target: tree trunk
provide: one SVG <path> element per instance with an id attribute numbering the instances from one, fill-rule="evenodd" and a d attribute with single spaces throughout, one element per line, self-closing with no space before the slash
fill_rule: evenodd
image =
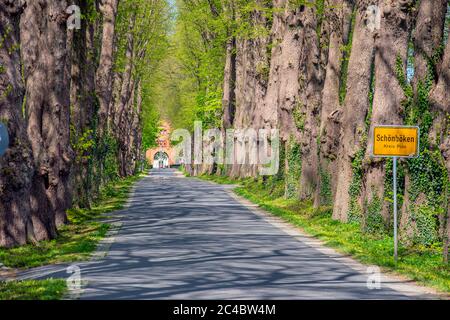
<path id="1" fill-rule="evenodd" d="M 127 104 L 130 98 L 131 87 L 131 83 L 134 64 L 134 36 L 133 31 L 135 19 L 134 14 L 130 19 L 130 26 L 127 35 L 126 59 L 126 63 L 122 78 L 120 94 L 118 98 L 114 122 L 114 129 L 116 133 L 119 133 L 119 129 L 120 123 L 124 121 L 124 113 L 126 109 Z"/>
<path id="2" fill-rule="evenodd" d="M 301 19 L 303 27 L 302 52 L 301 50 L 302 70 L 300 84 L 300 103 L 303 103 L 306 113 L 304 117 L 304 125 L 300 135 L 301 153 L 301 171 L 299 191 L 301 200 L 312 199 L 319 185 L 319 144 L 318 140 L 319 132 L 318 123 L 320 123 L 321 99 L 321 94 L 323 86 L 320 46 L 320 40 L 317 33 L 319 18 L 317 8 L 307 6 L 301 15 Z"/>
<path id="3" fill-rule="evenodd" d="M 339 147 L 337 166 L 338 175 L 337 177 L 336 194 L 334 198 L 333 218 L 344 222 L 348 221 L 348 217 L 351 201 L 354 201 L 350 195 L 350 188 L 354 179 L 354 174 L 352 165 L 359 152 L 365 148 L 367 131 L 365 120 L 370 107 L 369 95 L 371 80 L 371 69 L 373 64 L 375 43 L 377 32 L 368 28 L 366 24 L 367 22 L 366 10 L 370 4 L 377 4 L 377 1 L 356 0 L 356 14 L 354 32 L 352 42 L 352 47 L 348 69 L 346 95 L 343 111 L 340 138 L 341 143 Z"/>
<path id="4" fill-rule="evenodd" d="M 22 111 L 22 105 L 24 97 L 24 88 L 21 75 L 19 19 L 23 9 L 21 1 L 13 0 L 1 0 L 0 5 L 0 38 L 3 42 L 0 46 L 0 120 L 7 128 L 10 144 L 6 154 L 0 157 L 0 247 L 10 247 L 24 244 L 29 240 L 34 240 L 34 236 L 29 203 L 31 182 L 33 171 L 32 155 L 26 132 L 26 126 Z"/>
<path id="5" fill-rule="evenodd" d="M 428 73 L 429 60 L 435 55 L 442 42 L 444 26 L 448 0 L 421 0 L 417 17 L 415 29 L 413 34 L 414 48 L 414 84 L 417 85 L 418 81 L 423 80 Z"/>
<path id="6" fill-rule="evenodd" d="M 397 76 L 397 60 L 401 59 L 403 69 L 406 73 L 408 50 L 408 45 L 413 16 L 413 0 L 398 2 L 393 2 L 389 0 L 384 0 L 380 6 L 382 17 L 380 33 L 376 46 L 375 61 L 375 90 L 371 123 L 371 128 L 377 125 L 397 125 L 403 122 L 401 115 L 405 113 L 402 107 L 402 101 L 406 98 Z M 374 142 L 369 138 L 365 158 L 365 165 L 364 170 L 365 182 L 363 183 L 362 196 L 364 203 L 370 206 L 376 202 L 381 204 L 380 213 L 385 221 L 389 221 L 391 217 L 390 203 L 384 199 L 388 196 L 385 190 L 386 168 L 386 158 L 372 158 L 371 154 Z M 366 208 L 365 214 L 374 214 L 367 211 L 371 211 Z"/>
<path id="7" fill-rule="evenodd" d="M 236 78 L 236 37 L 233 35 L 230 27 L 228 27 L 227 32 L 228 40 L 226 43 L 226 52 L 223 87 L 222 110 L 222 129 L 226 130 L 233 127 L 236 104 L 235 88 Z M 222 2 L 222 9 L 226 18 L 230 21 L 234 22 L 236 18 L 235 13 L 235 5 L 233 1 L 227 2 Z"/>
<path id="8" fill-rule="evenodd" d="M 264 11 L 259 7 L 263 8 L 268 5 L 261 0 L 257 0 L 256 3 L 260 6 L 252 11 L 249 17 L 237 17 L 238 23 L 243 19 L 249 19 L 250 27 L 260 30 L 261 34 L 250 38 L 246 35 L 238 37 L 236 41 L 236 76 L 235 93 L 236 105 L 233 124 L 235 129 L 246 129 L 253 128 L 261 114 L 259 110 L 266 93 L 268 77 L 267 72 L 269 68 L 270 61 L 268 56 L 267 47 L 270 42 L 270 38 L 268 28 L 270 27 L 268 19 L 264 16 Z M 247 154 L 242 164 L 234 164 L 231 171 L 231 176 L 242 177 L 252 176 L 255 172 L 256 165 L 249 162 L 249 155 Z"/>
<path id="9" fill-rule="evenodd" d="M 134 173 L 141 172 L 142 156 L 142 115 L 141 117 L 143 103 L 142 90 L 142 84 L 140 80 L 137 85 L 136 110 L 134 117 L 134 148 L 135 160 Z"/>
<path id="10" fill-rule="evenodd" d="M 99 109 L 98 113 L 99 117 L 98 130 L 98 134 L 100 138 L 107 129 L 107 121 L 112 94 L 112 71 L 114 60 L 114 52 L 115 24 L 119 0 L 100 0 L 100 9 L 103 19 L 103 28 L 99 64 L 96 75 L 96 91 L 99 103 Z"/>
<path id="11" fill-rule="evenodd" d="M 340 118 L 342 114 L 342 110 L 340 110 L 340 87 L 342 76 L 342 68 L 346 53 L 343 46 L 348 44 L 348 37 L 352 18 L 353 4 L 352 0 L 343 1 L 339 0 L 327 0 L 326 5 L 327 11 L 325 17 L 329 36 L 327 60 L 326 73 L 322 95 L 322 105 L 320 127 L 319 133 L 320 137 L 320 158 L 319 162 L 320 168 L 319 185 L 316 189 L 315 199 L 314 203 L 316 208 L 322 205 L 330 205 L 335 194 L 336 180 L 337 175 L 336 164 L 339 147 Z M 328 177 L 329 181 L 323 181 Z M 331 193 L 327 196 L 323 196 L 327 193 Z M 328 186 L 329 190 L 325 190 Z"/>
<path id="12" fill-rule="evenodd" d="M 123 150 L 123 157 L 124 161 L 123 166 L 123 171 L 126 176 L 131 176 L 134 174 L 135 162 L 135 154 L 134 156 L 135 148 L 135 133 L 134 135 L 135 126 L 134 128 L 135 122 L 134 122 L 136 111 L 136 81 L 133 77 L 130 87 L 131 87 L 130 97 L 126 107 L 124 120 L 123 127 L 120 131 L 124 133 L 123 135 L 124 139 L 122 140 Z"/>
<path id="13" fill-rule="evenodd" d="M 280 138 L 286 142 L 293 135 L 297 140 L 299 137 L 299 129 L 296 124 L 293 113 L 298 111 L 299 98 L 300 60 L 300 55 L 302 44 L 303 29 L 301 28 L 300 9 L 291 9 L 287 0 L 274 0 L 274 13 L 272 29 L 272 41 L 273 45 L 272 50 L 267 93 L 262 114 L 262 122 L 272 127 L 280 129 Z"/>
<path id="14" fill-rule="evenodd" d="M 438 69 L 438 81 L 435 87 L 430 94 L 430 99 L 432 104 L 432 108 L 436 113 L 433 125 L 436 136 L 435 140 L 436 144 L 439 142 L 439 148 L 442 154 L 443 160 L 447 170 L 447 175 L 448 181 L 445 189 L 447 206 L 447 213 L 444 222 L 445 227 L 443 241 L 443 253 L 444 261 L 448 264 L 448 256 L 450 233 L 450 203 L 449 199 L 450 179 L 450 89 L 450 41 L 448 41 L 445 50 L 442 62 Z"/>
<path id="15" fill-rule="evenodd" d="M 133 85 L 134 55 L 134 46 L 135 40 L 133 31 L 136 19 L 136 16 L 133 12 L 130 18 L 130 22 L 129 29 L 126 36 L 127 40 L 125 58 L 126 59 L 124 72 L 123 73 L 120 93 L 118 97 L 117 105 L 115 108 L 114 130 L 118 143 L 119 174 L 123 177 L 127 176 L 126 169 L 126 159 L 127 147 L 126 140 L 129 138 L 126 136 L 127 122 L 128 118 L 127 109 L 131 96 Z"/>
<path id="16" fill-rule="evenodd" d="M 414 91 L 414 105 L 422 102 L 418 100 L 419 88 L 419 83 L 423 87 L 429 79 L 433 79 L 434 75 L 430 76 L 430 72 L 437 72 L 434 70 L 430 70 L 430 62 L 434 60 L 442 43 L 443 38 L 445 18 L 448 0 L 421 0 L 416 21 L 415 30 L 413 34 L 414 48 L 414 77 L 412 83 Z M 401 232 L 400 235 L 403 242 L 409 242 L 416 226 L 412 223 L 411 214 L 412 209 L 423 204 L 424 196 L 418 196 L 413 202 L 409 194 L 417 190 L 411 190 L 418 187 L 412 185 L 410 174 L 410 169 L 406 165 L 405 172 L 405 179 L 404 198 L 401 213 L 400 228 Z M 422 135 L 427 135 L 434 148 L 438 148 L 436 141 L 432 141 L 436 134 L 431 130 L 433 132 L 421 132 Z M 441 125 L 439 120 L 438 111 L 435 123 Z M 444 217 L 441 217 L 441 222 L 444 222 Z M 442 130 L 439 127 L 437 131 Z"/>
<path id="17" fill-rule="evenodd" d="M 21 20 L 22 55 L 27 96 L 26 107 L 28 118 L 28 133 L 31 143 L 37 172 L 33 180 L 32 195 L 31 199 L 33 223 L 38 240 L 56 237 L 56 226 L 67 222 L 66 209 L 70 206 L 69 175 L 72 157 L 72 151 L 70 147 L 70 109 L 69 84 L 67 70 L 67 51 L 66 47 L 67 31 L 66 1 L 47 1 L 43 4 L 33 1 L 27 1 L 27 6 Z"/>
<path id="18" fill-rule="evenodd" d="M 111 132 L 114 136 L 116 132 L 116 118 L 118 113 L 117 109 L 119 105 L 118 100 L 119 102 L 122 86 L 123 78 L 123 74 L 119 72 L 114 72 L 113 77 L 114 78 L 112 86 L 113 86 L 113 90 L 111 104 L 109 109 L 108 118 L 108 125 L 111 129 Z"/>
<path id="19" fill-rule="evenodd" d="M 95 42 L 94 44 L 95 30 L 94 25 L 90 23 L 88 19 L 83 19 L 80 30 L 75 30 L 69 31 L 69 36 L 72 38 L 68 46 L 71 51 L 71 90 L 70 99 L 71 111 L 72 139 L 77 147 L 75 160 L 71 176 L 71 183 L 74 195 L 75 203 L 80 207 L 89 208 L 91 203 L 93 194 L 92 189 L 92 147 L 88 147 L 89 141 L 93 141 L 93 126 L 95 103 L 95 64 L 94 60 L 95 54 Z M 89 5 L 86 0 L 82 0 L 78 3 L 82 12 L 86 13 L 96 9 Z"/>
<path id="20" fill-rule="evenodd" d="M 222 121 L 222 125 L 224 129 L 228 129 L 232 127 L 234 122 L 235 106 L 235 93 L 236 71 L 236 39 L 233 37 L 227 41 L 226 50 L 226 60 L 224 72 L 224 78 L 223 93 L 222 106 L 223 110 Z"/>
<path id="21" fill-rule="evenodd" d="M 227 39 L 226 46 L 224 74 L 223 89 L 222 106 L 222 135 L 225 142 L 226 130 L 232 128 L 234 124 L 235 113 L 236 109 L 236 96 L 235 92 L 236 78 L 236 36 L 232 34 L 231 26 L 228 26 L 227 33 L 228 41 Z M 236 20 L 235 11 L 235 5 L 234 1 L 225 1 L 221 3 L 224 15 L 228 20 L 233 22 Z M 228 164 L 225 164 L 222 174 L 229 174 L 233 166 Z"/>

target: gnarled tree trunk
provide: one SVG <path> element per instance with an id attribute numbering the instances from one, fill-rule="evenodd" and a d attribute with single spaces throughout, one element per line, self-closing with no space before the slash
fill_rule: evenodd
<path id="1" fill-rule="evenodd" d="M 134 136 L 134 122 L 136 110 L 135 108 L 136 102 L 135 100 L 136 96 L 136 80 L 133 78 L 130 85 L 131 89 L 129 100 L 127 103 L 125 113 L 124 119 L 124 123 L 121 123 L 121 131 L 124 135 L 124 139 L 121 139 L 123 147 L 121 159 L 123 160 L 122 166 L 122 171 L 126 176 L 130 176 L 134 174 L 135 165 L 134 150 L 135 145 Z"/>
<path id="2" fill-rule="evenodd" d="M 292 8 L 287 0 L 274 0 L 274 15 L 272 29 L 272 40 L 273 46 L 271 54 L 271 60 L 268 85 L 266 97 L 262 114 L 262 123 L 267 124 L 271 127 L 278 127 L 280 130 L 280 138 L 286 141 L 293 135 L 297 140 L 299 137 L 299 132 L 294 119 L 293 114 L 299 103 L 300 55 L 302 47 L 303 31 L 301 27 L 300 12 L 300 8 Z"/>
<path id="3" fill-rule="evenodd" d="M 450 89 L 450 41 L 448 41 L 445 50 L 442 62 L 438 69 L 438 81 L 435 87 L 430 94 L 430 99 L 432 103 L 432 107 L 436 114 L 433 125 L 435 134 L 436 135 L 435 142 L 439 142 L 438 146 L 441 152 L 447 171 L 447 177 L 450 179 Z M 445 190 L 447 201 L 447 213 L 443 222 L 445 227 L 443 241 L 443 253 L 444 261 L 448 263 L 450 232 L 450 192 L 450 181 L 449 179 Z"/>
<path id="4" fill-rule="evenodd" d="M 321 60 L 320 40 L 317 33 L 319 25 L 319 14 L 317 8 L 313 6 L 306 6 L 301 16 L 303 31 L 301 58 L 303 64 L 300 83 L 300 102 L 305 110 L 304 123 L 300 136 L 301 154 L 301 171 L 299 191 L 300 191 L 300 199 L 304 200 L 309 199 L 313 199 L 316 190 L 319 186 L 319 147 L 318 142 L 321 105 L 321 94 L 323 86 L 322 67 L 320 64 Z"/>
<path id="5" fill-rule="evenodd" d="M 416 86 L 419 80 L 424 80 L 428 73 L 429 59 L 432 59 L 442 42 L 444 26 L 448 0 L 421 0 L 419 6 L 414 33 L 413 32 L 414 52 L 414 85 Z"/>
<path id="6" fill-rule="evenodd" d="M 261 31 L 261 34 L 248 39 L 247 35 L 239 36 L 236 40 L 236 72 L 235 93 L 236 105 L 233 125 L 235 129 L 252 129 L 260 116 L 259 106 L 263 103 L 267 88 L 267 73 L 269 69 L 270 60 L 268 56 L 267 47 L 270 42 L 270 37 L 268 29 L 270 26 L 262 8 L 268 4 L 263 1 L 257 0 L 258 8 L 252 11 L 249 18 L 249 22 L 253 28 L 260 30 L 265 30 L 268 32 Z M 256 175 L 256 164 L 250 162 L 250 154 L 239 155 L 243 159 L 242 163 L 235 163 L 231 170 L 231 175 L 238 177 L 246 177 Z M 237 139 L 236 144 L 242 143 L 241 139 Z M 238 17 L 239 21 L 248 17 Z"/>
<path id="7" fill-rule="evenodd" d="M 401 116 L 404 112 L 402 105 L 405 95 L 397 76 L 397 60 L 401 59 L 403 69 L 406 74 L 408 50 L 408 45 L 414 12 L 413 10 L 414 0 L 396 1 L 384 0 L 380 6 L 382 16 L 380 34 L 377 40 L 375 56 L 375 88 L 371 124 L 371 128 L 377 125 L 397 125 L 403 122 Z M 380 203 L 380 213 L 386 222 L 391 218 L 389 203 L 385 199 L 387 195 L 385 191 L 386 159 L 382 158 L 372 158 L 373 139 L 369 139 L 365 159 L 364 172 L 365 180 L 363 184 L 362 198 L 367 206 L 376 203 Z M 366 215 L 371 213 L 365 208 Z"/>
<path id="8" fill-rule="evenodd" d="M 72 140 L 77 147 L 73 169 L 71 175 L 71 182 L 75 204 L 81 207 L 89 208 L 93 197 L 92 178 L 92 147 L 87 147 L 88 142 L 93 140 L 93 125 L 95 117 L 95 69 L 96 67 L 94 59 L 96 53 L 94 40 L 95 36 L 95 26 L 87 19 L 82 19 L 81 30 L 71 30 L 68 35 L 70 39 L 67 49 L 71 50 L 71 89 L 70 98 L 71 110 Z M 96 9 L 85 0 L 82 0 L 77 3 L 85 14 Z"/>
<path id="9" fill-rule="evenodd" d="M 378 34 L 376 30 L 372 30 L 367 27 L 367 10 L 370 5 L 376 5 L 379 1 L 356 0 L 356 14 L 354 32 L 352 42 L 352 47 L 348 69 L 346 95 L 343 111 L 340 138 L 341 143 L 339 149 L 337 167 L 338 174 L 337 178 L 336 193 L 334 199 L 333 218 L 342 221 L 348 221 L 348 215 L 351 203 L 350 189 L 354 175 L 352 165 L 359 151 L 365 148 L 365 136 L 367 132 L 365 120 L 368 112 L 370 103 L 369 98 L 369 94 L 371 82 L 371 69 L 373 64 L 375 43 L 375 39 Z"/>
<path id="10" fill-rule="evenodd" d="M 139 81 L 136 90 L 137 90 L 136 97 L 136 112 L 134 113 L 133 126 L 133 149 L 135 162 L 134 165 L 134 173 L 140 172 L 143 159 L 142 148 L 142 113 L 143 102 L 142 89 L 142 83 L 143 82 Z"/>
<path id="11" fill-rule="evenodd" d="M 96 75 L 96 91 L 99 103 L 99 109 L 98 113 L 99 117 L 98 130 L 98 135 L 101 137 L 107 128 L 108 121 L 107 121 L 112 95 L 112 71 L 114 60 L 114 50 L 115 28 L 116 19 L 119 0 L 99 0 L 99 6 L 103 19 L 103 26 L 99 64 Z"/>
<path id="12" fill-rule="evenodd" d="M 24 244 L 29 240 L 34 240 L 34 235 L 30 210 L 30 194 L 31 180 L 34 173 L 32 159 L 32 155 L 26 131 L 26 126 L 22 111 L 22 105 L 24 97 L 24 87 L 21 74 L 19 21 L 23 8 L 23 2 L 15 0 L 0 0 L 0 37 L 2 43 L 0 47 L 0 120 L 8 129 L 10 144 L 6 154 L 0 157 L 0 247 L 10 247 Z"/>
<path id="13" fill-rule="evenodd" d="M 339 136 L 342 111 L 340 107 L 340 91 L 341 81 L 343 77 L 342 72 L 343 62 L 346 53 L 342 46 L 347 45 L 350 31 L 352 14 L 354 4 L 352 0 L 343 1 L 339 0 L 330 0 L 326 2 L 326 14 L 325 16 L 327 32 L 329 36 L 327 60 L 326 72 L 322 94 L 322 102 L 320 126 L 319 134 L 320 138 L 319 171 L 319 185 L 316 189 L 315 197 L 314 201 L 315 207 L 325 204 L 330 205 L 336 190 L 336 178 L 338 174 L 336 164 L 340 141 Z M 329 192 L 330 193 L 326 198 L 325 194 Z M 324 190 L 327 186 L 330 190 Z M 323 181 L 328 178 L 330 181 Z"/>
<path id="14" fill-rule="evenodd" d="M 127 107 L 131 98 L 131 94 L 133 87 L 133 81 L 134 59 L 135 58 L 134 51 L 135 40 L 133 31 L 136 19 L 135 13 L 133 13 L 130 18 L 130 22 L 129 29 L 127 33 L 127 44 L 125 57 L 126 59 L 124 72 L 123 73 L 121 90 L 119 95 L 115 111 L 114 131 L 119 144 L 118 151 L 118 156 L 120 168 L 119 169 L 119 173 L 122 177 L 127 176 L 125 165 L 126 161 L 127 144 L 126 141 L 128 138 L 126 134 L 128 117 L 127 112 Z"/>
<path id="15" fill-rule="evenodd" d="M 222 125 L 224 129 L 228 129 L 232 127 L 234 122 L 235 108 L 235 92 L 236 70 L 236 40 L 233 36 L 232 38 L 228 40 L 226 47 L 226 59 L 224 73 L 223 97 L 222 102 L 223 113 L 222 116 Z"/>
<path id="16" fill-rule="evenodd" d="M 26 107 L 28 119 L 28 134 L 30 139 L 37 171 L 33 179 L 32 195 L 31 199 L 33 223 L 36 235 L 39 240 L 52 238 L 56 236 L 56 226 L 63 224 L 67 221 L 66 211 L 70 205 L 69 176 L 72 157 L 72 151 L 70 147 L 70 112 L 69 81 L 67 71 L 67 50 L 66 46 L 67 32 L 66 22 L 68 17 L 66 13 L 67 1 L 27 1 L 27 5 L 21 19 L 21 29 L 22 57 L 24 65 L 24 74 L 26 81 Z"/>
<path id="17" fill-rule="evenodd" d="M 422 0 L 420 3 L 413 35 L 414 53 L 414 77 L 412 80 L 412 84 L 414 91 L 414 104 L 421 103 L 418 99 L 419 90 L 419 84 L 423 88 L 426 83 L 435 76 L 430 74 L 430 72 L 434 74 L 436 70 L 430 70 L 431 61 L 436 58 L 442 44 L 445 18 L 448 0 Z M 400 230 L 400 235 L 403 242 L 409 242 L 416 226 L 412 217 L 412 209 L 421 205 L 426 197 L 423 193 L 412 200 L 410 194 L 416 186 L 412 186 L 410 170 L 406 164 L 405 169 L 405 183 L 403 203 L 401 211 Z M 421 135 L 427 135 L 431 142 L 433 148 L 437 148 L 436 143 L 431 140 L 437 135 L 433 132 L 421 132 Z M 438 114 L 435 123 L 441 125 Z M 441 130 L 440 126 L 437 131 Z"/>

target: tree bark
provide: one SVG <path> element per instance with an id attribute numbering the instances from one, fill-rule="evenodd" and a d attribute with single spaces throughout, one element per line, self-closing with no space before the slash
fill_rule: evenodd
<path id="1" fill-rule="evenodd" d="M 112 86 L 113 88 L 111 104 L 109 109 L 108 118 L 108 125 L 111 129 L 111 133 L 115 133 L 116 129 L 116 117 L 118 113 L 118 102 L 120 98 L 121 91 L 123 79 L 123 74 L 119 72 L 114 72 L 113 77 L 113 81 Z"/>
<path id="2" fill-rule="evenodd" d="M 301 155 L 301 171 L 299 192 L 301 200 L 313 199 L 317 188 L 319 187 L 319 145 L 318 141 L 321 106 L 321 94 L 323 86 L 320 45 L 320 40 L 317 34 L 318 24 L 319 19 L 317 8 L 307 6 L 301 16 L 304 35 L 302 41 L 302 49 L 301 53 L 302 67 L 300 86 L 300 103 L 303 103 L 306 113 L 304 117 L 304 126 L 300 133 Z"/>
<path id="3" fill-rule="evenodd" d="M 127 120 L 128 122 L 128 112 L 127 108 L 129 104 L 133 87 L 133 77 L 135 53 L 134 51 L 135 47 L 135 41 L 134 28 L 136 20 L 136 15 L 133 11 L 129 19 L 129 28 L 126 35 L 127 39 L 125 58 L 125 68 L 123 72 L 120 93 L 116 102 L 117 106 L 115 107 L 114 132 L 118 142 L 119 175 L 123 177 L 127 176 L 126 164 L 127 144 L 127 136 L 126 131 L 128 127 Z"/>
<path id="4" fill-rule="evenodd" d="M 450 90 L 450 41 L 448 41 L 445 49 L 443 58 L 438 70 L 438 81 L 430 95 L 430 100 L 432 104 L 432 108 L 436 113 L 433 125 L 433 131 L 436 136 L 434 140 L 436 145 L 439 147 L 447 170 L 447 177 L 450 179 Z M 446 187 L 447 213 L 444 222 L 445 227 L 443 241 L 443 254 L 444 260 L 447 264 L 448 262 L 450 231 L 450 203 L 449 198 L 450 180 L 449 180 Z"/>
<path id="5" fill-rule="evenodd" d="M 72 139 L 77 146 L 74 165 L 71 175 L 71 186 L 73 190 L 75 204 L 80 207 L 89 208 L 93 197 L 92 161 L 91 159 L 93 151 L 91 147 L 87 147 L 89 140 L 93 141 L 93 125 L 95 117 L 95 69 L 96 67 L 94 59 L 96 53 L 94 40 L 95 36 L 95 26 L 87 19 L 83 19 L 80 30 L 71 30 L 68 35 L 71 39 L 67 47 L 71 50 L 71 89 L 70 97 L 71 113 Z M 78 4 L 83 12 L 87 13 L 96 9 L 85 0 L 80 0 Z"/>
<path id="6" fill-rule="evenodd" d="M 69 81 L 67 71 L 67 26 L 66 1 L 52 1 L 28 1 L 21 22 L 22 57 L 24 65 L 24 74 L 26 81 L 26 107 L 28 119 L 28 134 L 30 138 L 37 172 L 33 180 L 32 195 L 31 199 L 33 223 L 36 235 L 39 240 L 52 238 L 56 236 L 56 226 L 63 224 L 67 221 L 66 210 L 70 205 L 69 176 L 73 153 L 70 147 L 70 112 Z"/>
<path id="7" fill-rule="evenodd" d="M 24 244 L 29 240 L 34 240 L 34 235 L 31 216 L 29 199 L 30 195 L 31 181 L 34 172 L 33 168 L 31 148 L 26 133 L 26 124 L 22 112 L 22 105 L 24 97 L 24 87 L 21 75 L 20 50 L 20 37 L 19 26 L 20 16 L 23 11 L 23 2 L 14 0 L 0 0 L 0 38 L 2 43 L 0 47 L 0 120 L 8 129 L 10 144 L 6 154 L 0 157 L 0 247 L 10 247 Z"/>
<path id="8" fill-rule="evenodd" d="M 122 171 L 125 176 L 131 176 L 134 174 L 135 162 L 135 147 L 134 132 L 135 128 L 134 126 L 134 122 L 136 111 L 136 80 L 133 78 L 130 85 L 131 90 L 128 103 L 127 101 L 123 125 L 121 123 L 121 132 L 123 132 L 123 139 L 121 139 L 122 143 L 123 149 L 121 149 L 123 154 L 121 158 L 124 162 L 122 164 Z"/>
<path id="9" fill-rule="evenodd" d="M 405 112 L 402 108 L 402 102 L 406 97 L 397 77 L 396 69 L 397 67 L 397 60 L 401 58 L 403 70 L 406 72 L 409 38 L 414 15 L 413 8 L 414 0 L 407 0 L 399 2 L 393 2 L 389 0 L 384 0 L 380 6 L 382 16 L 380 34 L 377 40 L 375 58 L 375 89 L 371 122 L 371 128 L 377 125 L 396 125 L 401 124 L 403 120 L 401 116 Z M 372 158 L 371 153 L 373 146 L 373 140 L 369 139 L 365 157 L 364 174 L 365 178 L 362 191 L 362 199 L 364 199 L 364 204 L 368 205 L 376 199 L 382 202 L 381 214 L 386 221 L 390 221 L 391 213 L 388 201 L 385 201 L 385 188 L 386 160 L 383 158 Z M 368 210 L 363 210 L 367 214 Z"/>
<path id="10" fill-rule="evenodd" d="M 236 72 L 235 93 L 236 105 L 233 124 L 235 129 L 245 129 L 254 128 L 258 120 L 261 116 L 260 108 L 264 100 L 266 94 L 268 78 L 266 73 L 269 69 L 270 59 L 268 55 L 267 48 L 270 42 L 270 37 L 268 29 L 270 27 L 269 22 L 261 8 L 268 5 L 264 1 L 258 0 L 256 2 L 259 7 L 252 11 L 249 17 L 237 17 L 239 23 L 240 19 L 249 19 L 252 28 L 267 31 L 267 35 L 261 30 L 262 34 L 250 38 L 246 35 L 241 36 L 236 39 Z M 237 177 L 247 177 L 256 175 L 256 164 L 250 163 L 248 153 L 242 164 L 234 164 L 231 171 L 231 175 Z"/>
<path id="11" fill-rule="evenodd" d="M 342 111 L 340 107 L 340 88 L 342 76 L 342 68 L 346 53 L 342 46 L 348 45 L 348 39 L 351 24 L 353 7 L 354 5 L 353 0 L 342 1 L 338 0 L 328 0 L 326 3 L 326 13 L 325 17 L 329 36 L 327 61 L 324 85 L 322 92 L 322 104 L 319 134 L 320 138 L 320 148 L 319 161 L 320 169 L 319 184 L 315 192 L 314 204 L 316 208 L 324 204 L 328 205 L 332 204 L 327 202 L 332 200 L 336 192 L 337 170 L 336 164 L 340 141 L 339 136 L 340 131 Z M 324 193 L 325 183 L 323 180 L 325 175 L 329 177 L 329 185 L 330 191 L 329 199 L 323 199 L 322 193 Z"/>
<path id="12" fill-rule="evenodd" d="M 232 127 L 234 122 L 235 108 L 235 93 L 236 71 L 236 39 L 233 37 L 227 41 L 226 50 L 226 59 L 224 73 L 223 97 L 222 102 L 223 113 L 222 118 L 222 125 L 225 130 Z"/>
<path id="13" fill-rule="evenodd" d="M 300 9 L 291 9 L 287 0 L 274 0 L 274 14 L 272 28 L 272 47 L 268 86 L 263 110 L 261 123 L 271 127 L 280 129 L 280 138 L 286 142 L 293 135 L 298 141 L 299 135 L 299 131 L 294 120 L 293 113 L 299 102 L 299 94 L 300 88 L 299 84 L 300 74 L 300 54 L 302 46 L 303 29 L 301 28 Z"/>
<path id="14" fill-rule="evenodd" d="M 442 43 L 444 31 L 445 17 L 447 10 L 447 4 L 448 0 L 421 0 L 416 20 L 415 30 L 413 34 L 414 50 L 414 76 L 412 84 L 414 90 L 415 104 L 419 103 L 418 98 L 418 86 L 420 82 L 423 85 L 428 81 L 430 72 L 436 73 L 436 70 L 429 70 L 430 66 L 430 62 L 436 58 Z M 413 203 L 410 197 L 411 188 L 412 188 L 408 165 L 405 169 L 405 183 L 403 203 L 401 211 L 400 229 L 401 231 L 400 235 L 403 242 L 408 242 L 415 226 L 411 222 L 411 212 L 413 205 L 420 205 L 425 197 L 419 196 Z M 420 134 L 427 134 L 433 147 L 437 148 L 435 139 L 436 133 L 433 129 L 428 133 L 423 132 Z M 435 123 L 441 125 L 438 111 Z M 444 222 L 443 216 L 440 222 Z M 442 129 L 438 127 L 437 131 Z"/>
<path id="15" fill-rule="evenodd" d="M 142 87 L 142 83 L 143 82 L 139 81 L 137 86 L 136 107 L 136 111 L 134 114 L 134 125 L 133 123 L 134 131 L 134 146 L 135 160 L 134 173 L 140 172 L 143 159 L 142 148 L 142 110 L 143 104 Z"/>
<path id="16" fill-rule="evenodd" d="M 340 138 L 341 143 L 339 147 L 337 166 L 338 175 L 337 177 L 336 194 L 334 198 L 333 218 L 345 222 L 348 220 L 348 216 L 351 198 L 349 193 L 353 178 L 353 173 L 352 164 L 358 152 L 365 147 L 365 142 L 364 136 L 367 132 L 365 121 L 370 105 L 368 97 L 371 83 L 371 70 L 374 58 L 375 40 L 377 36 L 376 30 L 372 31 L 366 26 L 367 20 L 366 11 L 369 5 L 376 4 L 378 1 L 356 0 L 356 13 L 355 24 L 348 70 L 347 91 L 343 111 Z"/>
<path id="17" fill-rule="evenodd" d="M 228 25 L 227 34 L 228 39 L 226 43 L 225 63 L 224 72 L 222 107 L 222 135 L 225 142 L 226 130 L 232 128 L 234 124 L 235 113 L 236 109 L 236 96 L 235 92 L 236 78 L 236 36 L 232 32 L 232 28 Z M 222 4 L 222 9 L 224 13 L 225 19 L 234 23 L 236 19 L 235 12 L 235 5 L 234 1 L 224 1 Z M 233 167 L 230 165 L 225 165 L 222 174 L 228 174 Z"/>
<path id="18" fill-rule="evenodd" d="M 428 73 L 428 62 L 436 53 L 442 42 L 444 26 L 448 0 L 421 0 L 418 11 L 415 28 L 413 35 L 414 49 L 414 84 L 417 85 L 418 81 L 423 80 Z"/>
<path id="19" fill-rule="evenodd" d="M 132 75 L 134 67 L 134 36 L 133 32 L 135 20 L 135 16 L 134 13 L 130 19 L 130 24 L 129 29 L 127 35 L 126 60 L 125 68 L 123 74 L 121 86 L 120 94 L 118 98 L 115 117 L 114 124 L 114 128 L 116 133 L 120 133 L 120 123 L 124 121 L 124 113 L 126 109 L 127 104 L 130 98 L 131 86 Z"/>
<path id="20" fill-rule="evenodd" d="M 112 72 L 114 61 L 114 50 L 115 28 L 116 19 L 119 0 L 100 0 L 100 5 L 99 7 L 103 17 L 103 26 L 99 64 L 96 75 L 96 91 L 99 103 L 99 109 L 98 113 L 99 117 L 98 130 L 98 134 L 100 138 L 107 129 L 109 108 L 110 106 L 112 94 Z"/>

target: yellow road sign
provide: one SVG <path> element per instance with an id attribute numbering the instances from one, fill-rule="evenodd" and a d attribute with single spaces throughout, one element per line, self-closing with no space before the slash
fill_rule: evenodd
<path id="1" fill-rule="evenodd" d="M 378 157 L 416 157 L 419 153 L 419 127 L 403 126 L 376 126 L 373 130 L 373 150 L 372 155 Z"/>

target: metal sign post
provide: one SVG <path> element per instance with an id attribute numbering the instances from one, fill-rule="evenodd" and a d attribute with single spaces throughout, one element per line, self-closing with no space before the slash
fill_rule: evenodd
<path id="1" fill-rule="evenodd" d="M 372 157 L 393 157 L 393 201 L 394 211 L 393 215 L 394 221 L 394 259 L 396 263 L 398 259 L 398 215 L 397 192 L 397 166 L 398 158 L 413 158 L 419 156 L 419 143 L 420 131 L 419 127 L 403 126 L 374 126 L 372 133 L 372 140 L 373 142 Z"/>
<path id="2" fill-rule="evenodd" d="M 394 202 L 394 259 L 396 263 L 398 259 L 398 243 L 397 230 L 398 226 L 397 215 L 397 158 L 395 155 L 393 158 L 393 190 L 394 196 L 393 194 Z"/>

